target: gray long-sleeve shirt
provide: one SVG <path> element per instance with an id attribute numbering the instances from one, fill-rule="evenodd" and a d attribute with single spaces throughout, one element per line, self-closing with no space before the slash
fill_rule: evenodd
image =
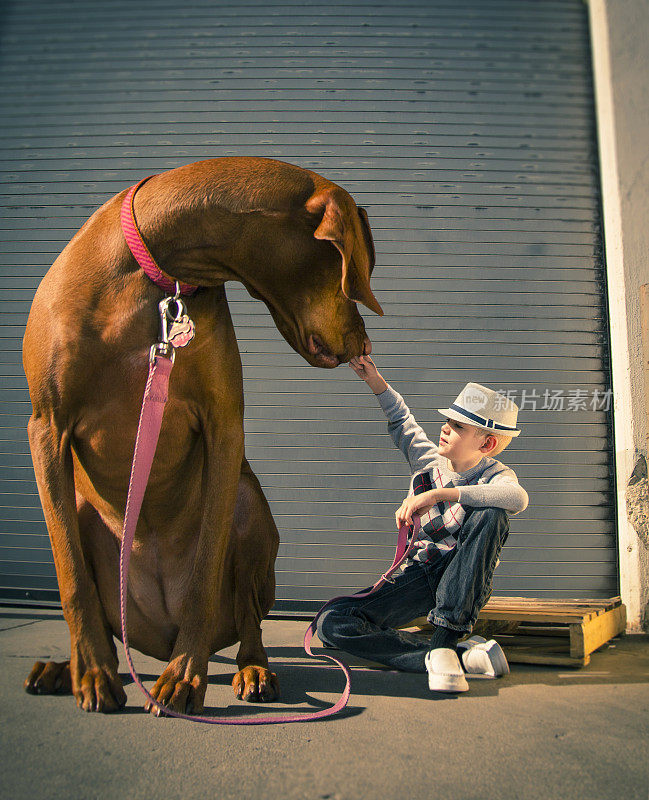
<path id="1" fill-rule="evenodd" d="M 454 535 L 459 531 L 465 516 L 465 507 L 501 507 L 513 516 L 528 507 L 528 494 L 520 485 L 514 471 L 496 459 L 486 456 L 472 469 L 459 473 L 453 471 L 447 458 L 438 454 L 438 446 L 430 440 L 416 421 L 400 394 L 389 385 L 387 389 L 376 397 L 388 420 L 388 429 L 394 442 L 408 460 L 412 474 L 410 482 L 409 494 L 413 493 L 415 483 L 434 488 L 456 487 L 461 495 L 456 503 L 439 503 L 421 517 L 422 529 L 417 538 L 421 548 L 413 555 L 414 560 L 427 561 L 433 547 L 443 551 L 452 549 L 457 541 Z"/>

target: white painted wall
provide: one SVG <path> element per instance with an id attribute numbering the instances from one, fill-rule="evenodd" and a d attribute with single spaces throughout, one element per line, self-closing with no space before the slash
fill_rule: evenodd
<path id="1" fill-rule="evenodd" d="M 648 421 L 646 400 L 647 388 L 643 361 L 640 304 L 640 286 L 649 283 L 649 80 L 649 2 L 645 0 L 589 0 L 602 187 L 611 336 L 616 449 L 620 572 L 622 600 L 627 606 L 629 631 L 649 630 L 649 503 L 646 472 Z"/>

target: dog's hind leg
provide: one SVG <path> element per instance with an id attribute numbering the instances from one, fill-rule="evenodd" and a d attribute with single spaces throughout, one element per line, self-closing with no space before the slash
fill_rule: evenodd
<path id="1" fill-rule="evenodd" d="M 114 711 L 125 704 L 126 698 L 117 669 L 116 650 L 82 546 L 76 504 L 70 434 L 52 415 L 42 415 L 35 412 L 29 421 L 28 433 L 37 484 L 51 541 L 64 615 L 71 634 L 71 660 L 58 671 L 54 666 L 35 664 L 25 683 L 27 692 L 40 693 L 56 691 L 67 685 L 67 671 L 70 675 L 70 686 L 79 707 L 87 711 Z"/>
<path id="2" fill-rule="evenodd" d="M 62 662 L 48 662 L 36 661 L 24 683 L 25 690 L 31 694 L 72 694 L 72 690 L 69 660 Z"/>
<path id="3" fill-rule="evenodd" d="M 233 680 L 232 684 L 236 697 L 249 701 L 273 701 L 279 696 L 279 686 L 276 675 L 269 670 L 268 660 L 262 641 L 261 622 L 273 605 L 275 588 L 274 565 L 279 543 L 279 535 L 267 501 L 258 480 L 244 458 L 235 514 L 233 530 L 234 543 L 233 564 L 229 579 L 233 581 L 234 614 L 238 637 L 241 643 L 236 659 L 239 670 Z"/>

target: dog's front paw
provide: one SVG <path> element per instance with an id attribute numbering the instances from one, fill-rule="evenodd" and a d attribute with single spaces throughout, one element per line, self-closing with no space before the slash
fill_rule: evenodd
<path id="1" fill-rule="evenodd" d="M 104 641 L 85 639 L 72 639 L 71 657 L 69 664 L 72 691 L 78 707 L 87 712 L 96 712 L 109 713 L 114 712 L 125 706 L 127 698 L 118 671 L 117 659 Z M 61 677 L 65 680 L 65 670 Z"/>
<path id="2" fill-rule="evenodd" d="M 125 706 L 127 698 L 118 675 L 103 667 L 88 668 L 83 672 L 79 680 L 73 680 L 73 691 L 78 707 L 86 712 L 95 711 L 105 713 L 112 713 Z"/>
<path id="3" fill-rule="evenodd" d="M 233 680 L 232 684 L 236 697 L 250 702 L 261 701 L 273 701 L 279 697 L 279 683 L 276 674 L 271 672 L 267 669 L 259 666 L 248 666 L 237 672 Z"/>
<path id="4" fill-rule="evenodd" d="M 203 711 L 207 680 L 206 668 L 201 671 L 193 666 L 193 660 L 182 655 L 170 663 L 158 679 L 150 693 L 160 706 L 167 707 L 178 713 L 195 714 Z M 165 711 L 150 701 L 146 701 L 145 710 L 157 716 L 163 715 Z"/>

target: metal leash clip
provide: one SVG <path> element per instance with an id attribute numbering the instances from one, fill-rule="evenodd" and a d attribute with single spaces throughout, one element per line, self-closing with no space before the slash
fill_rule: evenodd
<path id="1" fill-rule="evenodd" d="M 149 360 L 152 364 L 157 354 L 169 358 L 173 363 L 175 359 L 175 348 L 186 346 L 195 336 L 195 327 L 187 312 L 186 306 L 180 295 L 180 285 L 176 280 L 176 292 L 174 296 L 165 297 L 158 304 L 160 319 L 160 340 L 150 348 Z"/>

